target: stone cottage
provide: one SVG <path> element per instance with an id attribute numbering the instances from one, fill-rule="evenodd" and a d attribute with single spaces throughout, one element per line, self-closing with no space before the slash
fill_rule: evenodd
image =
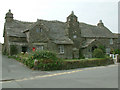
<path id="1" fill-rule="evenodd" d="M 33 50 L 47 50 L 51 51 L 56 52 L 59 57 L 62 58 L 70 59 L 73 58 L 79 58 L 81 52 L 86 58 L 90 58 L 92 57 L 92 53 L 95 48 L 99 47 L 99 45 L 103 45 L 106 49 L 106 53 L 108 53 L 109 54 L 111 49 L 114 49 L 118 47 L 118 39 L 117 35 L 112 33 L 107 27 L 105 27 L 101 19 L 97 25 L 91 25 L 84 23 L 78 21 L 78 17 L 75 15 L 73 11 L 72 12 L 67 18 L 66 22 L 56 21 L 58 20 L 50 21 L 38 19 L 36 22 L 25 22 L 16 20 L 13 18 L 13 14 L 12 14 L 10 9 L 8 12 L 8 13 L 6 13 L 4 28 L 4 34 L 3 32 L 4 42 L 3 51 L 11 55 L 11 47 L 14 46 L 15 46 L 18 52 L 16 53 L 25 52 L 30 52 Z"/>

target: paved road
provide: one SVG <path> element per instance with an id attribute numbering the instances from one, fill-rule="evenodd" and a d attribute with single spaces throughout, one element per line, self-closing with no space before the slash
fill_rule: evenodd
<path id="1" fill-rule="evenodd" d="M 66 70 L 60 71 L 54 71 L 50 72 L 46 71 L 47 72 L 41 71 L 33 71 L 27 68 L 23 65 L 16 61 L 12 59 L 8 59 L 8 58 L 4 56 L 2 57 L 3 63 L 2 69 L 3 71 L 2 76 L 3 74 L 3 79 L 16 79 L 11 81 L 6 81 L 2 83 L 3 88 L 118 88 L 118 65 L 111 65 L 103 67 L 104 66 L 100 67 L 87 68 L 79 69 Z"/>

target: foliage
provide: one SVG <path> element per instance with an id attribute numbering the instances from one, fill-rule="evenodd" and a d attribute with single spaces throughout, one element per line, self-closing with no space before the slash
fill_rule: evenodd
<path id="1" fill-rule="evenodd" d="M 113 54 L 119 54 L 120 56 L 120 49 L 111 49 L 110 53 Z"/>
<path id="2" fill-rule="evenodd" d="M 105 46 L 101 45 L 99 47 L 97 47 L 103 51 L 103 53 L 107 53 L 106 52 Z"/>
<path id="3" fill-rule="evenodd" d="M 114 50 L 115 54 L 119 54 L 120 56 L 120 49 L 116 49 Z"/>
<path id="4" fill-rule="evenodd" d="M 62 60 L 61 60 L 58 58 L 57 58 L 55 53 L 48 51 L 36 51 L 31 53 L 27 54 L 29 53 L 24 54 L 22 53 L 17 55 L 17 57 L 19 57 L 18 61 L 22 62 L 23 63 L 30 68 L 38 69 L 43 70 L 48 70 L 46 71 L 51 70 L 56 70 L 61 69 L 63 62 L 62 64 Z M 37 60 L 38 60 L 38 64 L 36 65 L 34 65 L 34 61 Z"/>
<path id="5" fill-rule="evenodd" d="M 100 49 L 98 48 L 94 50 L 93 53 L 93 57 L 98 58 L 104 58 L 105 57 L 103 51 Z"/>
<path id="6" fill-rule="evenodd" d="M 11 55 L 14 55 L 18 53 L 17 47 L 15 45 L 11 45 L 10 47 L 10 51 Z"/>
<path id="7" fill-rule="evenodd" d="M 79 59 L 84 59 L 85 58 L 82 53 L 82 50 L 80 48 L 79 55 Z"/>
<path id="8" fill-rule="evenodd" d="M 111 54 L 115 54 L 115 52 L 113 48 L 112 48 L 110 52 Z"/>
<path id="9" fill-rule="evenodd" d="M 61 60 L 58 58 L 57 58 L 55 53 L 48 51 L 37 51 L 32 54 L 32 58 L 33 60 L 37 59 L 38 60 L 38 64 L 37 67 L 41 70 L 48 70 L 46 71 L 51 70 L 56 70 L 61 69 L 62 65 L 62 60 Z"/>
<path id="10" fill-rule="evenodd" d="M 112 59 L 110 58 L 90 58 L 92 59 L 88 59 L 74 60 L 65 60 L 64 63 L 63 69 L 70 69 L 81 68 L 88 67 L 101 66 L 112 64 L 114 63 Z"/>
<path id="11" fill-rule="evenodd" d="M 24 54 L 22 53 L 15 56 L 13 57 L 12 55 L 12 58 L 16 58 L 17 61 L 21 62 L 28 67 L 32 69 L 34 68 L 35 69 L 39 69 L 44 71 L 55 70 L 63 70 L 67 69 L 80 68 L 88 67 L 99 66 L 108 65 L 113 63 L 113 60 L 112 59 L 108 57 L 102 58 L 98 58 L 84 59 L 80 59 L 72 60 L 74 59 L 68 60 L 62 60 L 56 57 L 56 54 L 52 52 L 48 51 L 36 51 L 32 53 L 26 53 Z M 38 64 L 36 65 L 34 64 L 34 60 L 36 59 L 38 60 Z"/>

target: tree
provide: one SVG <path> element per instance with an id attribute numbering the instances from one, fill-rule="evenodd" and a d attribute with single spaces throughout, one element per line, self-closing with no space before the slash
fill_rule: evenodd
<path id="1" fill-rule="evenodd" d="M 97 47 L 103 51 L 103 53 L 107 53 L 106 52 L 105 46 L 101 45 L 99 47 Z"/>
<path id="2" fill-rule="evenodd" d="M 105 56 L 102 50 L 98 48 L 94 50 L 93 53 L 93 57 L 98 58 L 104 58 Z"/>

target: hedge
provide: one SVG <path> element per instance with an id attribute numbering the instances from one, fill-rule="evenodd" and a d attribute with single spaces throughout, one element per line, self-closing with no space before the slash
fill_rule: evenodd
<path id="1" fill-rule="evenodd" d="M 103 58 L 101 59 L 88 59 L 84 60 L 86 59 L 80 60 L 68 60 L 64 61 L 64 65 L 62 69 L 73 69 L 78 68 L 91 67 L 99 66 L 103 66 L 107 65 L 112 64 L 114 63 L 112 59 L 110 58 Z"/>

